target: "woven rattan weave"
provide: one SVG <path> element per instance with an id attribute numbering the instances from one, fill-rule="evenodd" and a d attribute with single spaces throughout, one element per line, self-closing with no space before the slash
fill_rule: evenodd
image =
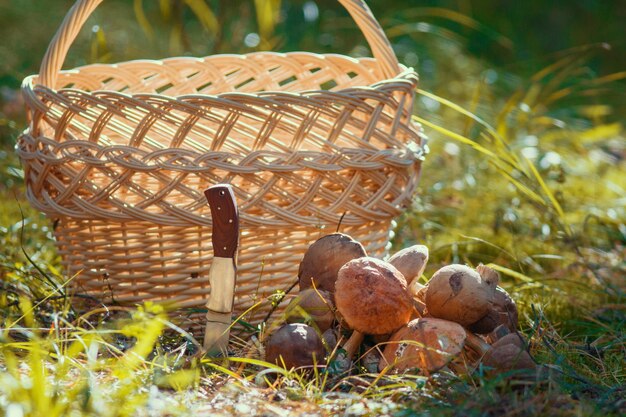
<path id="1" fill-rule="evenodd" d="M 19 140 L 18 151 L 24 165 L 29 202 L 58 223 L 54 234 L 74 291 L 127 305 L 147 300 L 174 300 L 179 307 L 203 306 L 210 290 L 206 277 L 211 262 L 211 218 L 202 191 L 215 183 L 233 184 L 240 209 L 242 230 L 235 307 L 237 314 L 295 281 L 299 262 L 308 245 L 322 235 L 335 230 L 342 215 L 341 230 L 360 240 L 371 254 L 382 254 L 387 243 L 391 220 L 401 212 L 416 188 L 424 141 L 410 119 L 417 80 L 416 72 L 399 65 L 384 34 L 365 3 L 359 0 L 340 0 L 361 28 L 376 58 L 356 59 L 339 55 L 321 55 L 305 52 L 210 56 L 205 58 L 172 58 L 159 61 L 142 60 L 109 65 L 99 64 L 61 71 L 66 52 L 86 20 L 101 0 L 77 0 L 50 45 L 39 74 L 27 78 L 23 84 L 30 125 Z M 267 302 L 247 319 L 256 322 L 269 307 Z"/>

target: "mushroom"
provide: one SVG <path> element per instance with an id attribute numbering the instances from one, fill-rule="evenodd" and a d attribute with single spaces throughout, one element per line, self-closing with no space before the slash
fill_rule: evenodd
<path id="1" fill-rule="evenodd" d="M 403 275 L 407 282 L 409 294 L 413 297 L 415 310 L 416 313 L 412 318 L 424 317 L 426 308 L 423 297 L 423 290 L 425 286 L 419 282 L 419 278 L 423 273 L 428 261 L 429 253 L 428 248 L 423 245 L 414 245 L 397 252 L 388 259 L 388 262 L 397 268 Z"/>
<path id="2" fill-rule="evenodd" d="M 402 273 L 410 287 L 423 273 L 429 258 L 429 252 L 427 247 L 423 245 L 413 245 L 413 246 L 403 249 L 391 256 L 387 261 L 395 267 Z"/>
<path id="3" fill-rule="evenodd" d="M 491 346 L 492 350 L 493 349 L 509 344 L 512 344 L 522 349 L 526 350 L 528 346 L 524 339 L 519 333 L 515 332 L 516 333 L 510 333 L 505 335 L 499 339 L 494 342 Z"/>
<path id="4" fill-rule="evenodd" d="M 286 310 L 287 320 L 288 323 L 313 321 L 321 333 L 330 328 L 335 318 L 333 311 L 334 307 L 331 294 L 326 291 L 309 288 L 301 291 L 296 298 L 292 299 Z"/>
<path id="5" fill-rule="evenodd" d="M 381 335 L 394 332 L 409 321 L 413 308 L 413 302 L 407 291 L 406 280 L 398 270 L 389 263 L 370 257 L 364 257 L 347 262 L 339 271 L 336 284 L 335 301 L 337 308 L 341 315 L 353 332 L 350 338 L 343 347 L 347 353 L 347 357 L 351 358 L 363 339 L 364 334 Z"/>
<path id="6" fill-rule="evenodd" d="M 454 264 L 443 267 L 436 272 L 428 283 L 425 295 L 426 306 L 428 313 L 434 317 L 454 321 L 462 325 L 467 326 L 476 322 L 488 313 L 489 307 L 495 296 L 495 290 L 498 282 L 497 277 L 490 276 L 485 280 L 478 272 L 465 265 Z"/>
<path id="7" fill-rule="evenodd" d="M 367 373 L 373 374 L 377 373 L 379 364 L 382 357 L 380 352 L 377 348 L 372 348 L 367 351 L 363 356 L 361 360 L 361 364 L 364 369 Z"/>
<path id="8" fill-rule="evenodd" d="M 327 351 L 330 353 L 334 351 L 337 345 L 338 341 L 338 333 L 335 329 L 331 328 L 330 328 L 323 332 L 323 333 L 321 337 Z"/>
<path id="9" fill-rule="evenodd" d="M 427 287 L 427 286 L 423 284 L 416 280 L 415 280 L 409 285 L 408 290 L 410 295 L 414 298 L 420 301 L 425 302 L 425 294 Z"/>
<path id="10" fill-rule="evenodd" d="M 528 345 L 526 341 L 519 332 L 515 331 L 511 333 L 505 325 L 500 325 L 491 333 L 490 337 L 496 339 L 491 346 L 491 349 L 483 356 L 483 364 L 488 367 L 494 368 L 495 372 L 524 369 L 535 369 L 537 366 L 532 357 L 527 351 Z"/>
<path id="11" fill-rule="evenodd" d="M 420 283 L 416 278 L 411 284 L 408 289 L 409 294 L 413 297 L 414 305 L 417 315 L 413 318 L 424 317 L 427 315 L 427 311 L 425 301 L 425 295 L 427 287 Z"/>
<path id="12" fill-rule="evenodd" d="M 467 333 L 467 340 L 465 344 L 465 352 L 468 359 L 472 362 L 477 362 L 480 360 L 484 360 L 492 355 L 497 350 L 506 345 L 513 345 L 520 349 L 524 350 L 528 349 L 528 345 L 520 333 L 516 332 L 511 333 L 506 326 L 500 325 L 486 337 L 491 345 L 486 342 L 480 337 L 469 331 Z"/>
<path id="13" fill-rule="evenodd" d="M 504 325 L 499 325 L 488 335 L 486 336 L 487 340 L 491 345 L 492 347 L 496 347 L 501 346 L 507 344 L 514 344 L 519 347 L 523 349 L 528 350 L 529 346 L 528 343 L 522 335 L 522 334 L 517 331 L 512 332 Z"/>
<path id="14" fill-rule="evenodd" d="M 466 358 L 470 365 L 476 365 L 482 358 L 491 348 L 491 345 L 484 340 L 483 338 L 471 332 L 466 330 L 466 336 L 467 334 L 466 343 L 464 349 L 464 354 L 465 360 Z"/>
<path id="15" fill-rule="evenodd" d="M 485 339 L 486 339 L 488 343 L 492 344 L 496 341 L 510 333 L 511 333 L 507 326 L 502 325 L 498 325 L 493 331 L 486 335 L 485 334 Z"/>
<path id="16" fill-rule="evenodd" d="M 351 237 L 347 235 L 339 233 L 334 233 L 321 238 L 309 246 L 300 264 L 298 274 L 300 290 L 312 287 L 313 283 L 317 289 L 323 290 L 333 294 L 335 290 L 335 283 L 339 269 L 347 262 L 354 259 L 366 256 L 366 252 L 362 245 Z"/>
<path id="17" fill-rule="evenodd" d="M 489 307 L 486 315 L 479 320 L 468 327 L 469 330 L 479 334 L 487 334 L 491 332 L 500 325 L 506 326 L 512 332 L 516 332 L 518 325 L 518 311 L 515 303 L 508 293 L 502 288 L 498 286 L 496 289 L 493 301 Z"/>
<path id="18" fill-rule="evenodd" d="M 323 362 L 326 352 L 321 339 L 314 328 L 305 324 L 299 323 L 291 323 L 282 326 L 270 336 L 266 342 L 265 349 L 265 357 L 267 362 L 275 363 L 288 369 L 294 368 L 309 367 Z"/>
<path id="19" fill-rule="evenodd" d="M 380 371 L 389 366 L 397 372 L 418 368 L 425 373 L 430 374 L 444 367 L 460 354 L 466 341 L 466 333 L 462 326 L 455 322 L 434 318 L 418 318 L 410 322 L 395 333 L 385 347 L 379 366 Z"/>
<path id="20" fill-rule="evenodd" d="M 528 352 L 516 344 L 511 343 L 496 346 L 495 344 L 484 356 L 482 361 L 483 365 L 492 368 L 496 372 L 503 372 L 511 370 L 534 369 L 538 366 L 536 364 Z"/>

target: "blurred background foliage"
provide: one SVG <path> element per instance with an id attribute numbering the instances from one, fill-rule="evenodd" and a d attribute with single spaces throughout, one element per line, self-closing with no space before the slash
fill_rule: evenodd
<path id="1" fill-rule="evenodd" d="M 461 234 L 494 243 L 491 255 L 475 252 L 469 262 L 494 260 L 495 253 L 505 249 L 520 263 L 520 256 L 551 255 L 534 261 L 525 260 L 538 273 L 565 254 L 548 250 L 550 244 L 573 244 L 610 250 L 624 243 L 624 180 L 620 172 L 624 157 L 623 125 L 626 101 L 626 47 L 622 24 L 626 14 L 624 2 L 577 0 L 568 2 L 531 0 L 523 2 L 503 0 L 427 0 L 421 1 L 369 1 L 370 6 L 388 35 L 401 62 L 418 70 L 422 79 L 415 114 L 424 121 L 432 150 L 425 163 L 420 192 L 412 212 L 403 219 L 398 241 L 426 241 L 442 249 L 459 242 Z M 224 0 L 108 0 L 98 8 L 71 49 L 65 68 L 91 63 L 185 55 L 201 56 L 219 53 L 241 53 L 267 49 L 369 55 L 366 43 L 345 10 L 336 1 Z M 72 0 L 10 0 L 0 3 L 0 47 L 1 135 L 3 159 L 12 161 L 2 168 L 3 193 L 10 189 L 19 194 L 20 169 L 10 150 L 24 124 L 18 88 L 23 77 L 36 71 L 48 44 Z M 460 251 L 454 251 L 445 255 L 461 262 Z M 450 136 L 450 131 L 462 136 L 464 142 Z"/>
<path id="2" fill-rule="evenodd" d="M 626 56 L 622 53 L 624 46 L 623 22 L 626 18 L 626 7 L 622 0 L 573 0 L 566 3 L 556 0 L 530 0 L 522 2 L 511 0 L 375 0 L 368 3 L 390 38 L 401 61 L 420 70 L 425 87 L 430 88 L 439 79 L 451 81 L 437 70 L 445 63 L 439 58 L 447 55 L 443 45 L 460 47 L 464 55 L 485 61 L 488 65 L 515 72 L 522 76 L 532 74 L 554 58 L 552 54 L 578 46 L 606 43 L 615 52 L 595 56 L 586 64 L 595 71 L 605 73 L 624 71 Z M 159 58 L 176 55 L 201 56 L 218 53 L 242 53 L 260 49 L 293 50 L 365 54 L 364 40 L 356 34 L 356 27 L 338 2 L 329 0 L 108 0 L 97 9 L 82 36 L 72 49 L 66 67 L 70 68 L 90 62 L 111 62 L 139 58 Z M 0 83 L 16 87 L 26 75 L 36 72 L 45 48 L 66 12 L 73 5 L 73 0 L 5 0 L 0 5 L 0 35 L 3 40 L 0 50 Z"/>
<path id="3" fill-rule="evenodd" d="M 558 290 L 564 282 L 602 282 L 602 288 L 620 286 L 625 237 L 624 122 L 626 99 L 626 46 L 622 23 L 626 17 L 624 2 L 577 0 L 568 2 L 531 0 L 523 2 L 504 0 L 369 1 L 401 62 L 418 70 L 421 80 L 415 115 L 425 126 L 431 152 L 425 161 L 419 193 L 412 208 L 399 220 L 396 247 L 415 242 L 428 243 L 434 256 L 431 270 L 446 262 L 493 262 L 503 266 L 519 291 Z M 366 43 L 346 11 L 336 1 L 224 0 L 108 0 L 97 9 L 71 49 L 64 68 L 95 62 L 114 62 L 141 58 L 152 59 L 181 55 L 201 56 L 220 53 L 243 53 L 264 49 L 369 55 Z M 24 124 L 18 89 L 22 78 L 36 72 L 48 43 L 72 2 L 68 0 L 10 0 L 0 3 L 0 135 L 2 146 L 2 193 L 22 201 L 21 170 L 11 148 Z M 15 222 L 18 204 L 7 203 L 3 221 Z M 45 222 L 31 220 L 34 227 L 50 236 Z M 581 268 L 571 280 L 571 268 Z M 545 279 L 552 280 L 550 285 L 536 284 Z"/>
<path id="4" fill-rule="evenodd" d="M 394 244 L 396 248 L 420 241 L 432 249 L 427 277 L 444 263 L 494 263 L 503 275 L 503 285 L 518 300 L 526 320 L 521 324 L 527 335 L 544 335 L 555 329 L 568 337 L 566 344 L 554 333 L 545 350 L 536 353 L 548 361 L 570 364 L 581 375 L 602 385 L 624 384 L 625 323 L 626 186 L 624 124 L 626 117 L 626 5 L 623 0 L 522 0 L 371 0 L 367 2 L 385 30 L 401 62 L 418 70 L 421 80 L 415 112 L 431 141 L 414 205 L 399 219 Z M 305 51 L 363 56 L 370 53 L 354 22 L 335 0 L 107 0 L 98 8 L 70 51 L 65 69 L 94 62 L 113 62 L 144 58 L 155 59 L 179 55 L 201 56 L 220 53 L 244 53 L 258 50 Z M 36 72 L 49 41 L 71 4 L 72 0 L 3 0 L 0 4 L 0 236 L 3 268 L 1 278 L 7 282 L 22 282 L 21 290 L 37 299 L 45 295 L 47 286 L 41 269 L 60 277 L 49 224 L 26 204 L 21 169 L 12 149 L 24 123 L 18 85 L 25 76 Z M 596 359 L 572 356 L 580 346 L 594 344 L 610 353 L 599 366 Z"/>

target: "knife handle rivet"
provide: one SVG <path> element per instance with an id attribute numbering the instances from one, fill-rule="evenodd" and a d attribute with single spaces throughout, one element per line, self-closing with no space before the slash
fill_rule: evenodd
<path id="1" fill-rule="evenodd" d="M 229 219 L 229 223 L 233 223 L 233 220 L 231 219 Z"/>
<path id="2" fill-rule="evenodd" d="M 218 205 L 217 210 L 221 210 L 221 206 L 220 208 Z"/>
<path id="3" fill-rule="evenodd" d="M 225 195 L 225 191 L 224 190 L 220 190 L 219 194 L 221 195 L 219 196 L 224 196 Z"/>
<path id="4" fill-rule="evenodd" d="M 223 247 L 223 250 L 227 250 L 227 247 Z"/>

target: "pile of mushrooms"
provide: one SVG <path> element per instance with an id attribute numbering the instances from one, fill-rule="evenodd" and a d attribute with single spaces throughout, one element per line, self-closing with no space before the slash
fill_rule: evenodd
<path id="1" fill-rule="evenodd" d="M 518 315 L 515 303 L 506 291 L 499 286 L 499 274 L 493 269 L 481 264 L 474 269 L 466 265 L 452 264 L 439 269 L 425 285 L 420 283 L 429 257 L 428 247 L 421 245 L 412 246 L 396 253 L 385 261 L 368 256 L 363 246 L 348 235 L 336 233 L 322 237 L 309 247 L 302 260 L 298 273 L 300 292 L 285 309 L 285 323 L 265 339 L 265 359 L 284 367 L 305 369 L 338 361 L 347 365 L 345 371 L 349 372 L 355 353 L 360 350 L 362 363 L 368 372 L 397 373 L 411 371 L 429 375 L 445 368 L 454 372 L 470 372 L 480 367 L 487 373 L 499 373 L 512 370 L 537 368 L 528 351 L 528 345 L 518 331 Z"/>

